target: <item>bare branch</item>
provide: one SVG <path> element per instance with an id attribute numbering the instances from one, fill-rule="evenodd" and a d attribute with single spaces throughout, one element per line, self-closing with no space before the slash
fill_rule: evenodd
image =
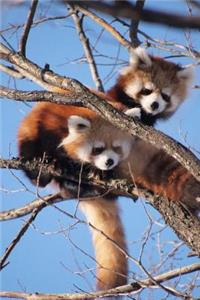
<path id="1" fill-rule="evenodd" d="M 90 91 L 79 82 L 70 78 L 62 77 L 49 71 L 42 72 L 42 69 L 18 54 L 12 52 L 4 46 L 1 46 L 0 50 L 5 54 L 8 60 L 27 72 L 31 78 L 34 77 L 38 78 L 44 85 L 48 85 L 50 89 L 55 88 L 55 86 L 70 92 L 58 97 L 63 97 L 61 103 L 80 104 L 93 110 L 112 123 L 124 130 L 128 131 L 131 135 L 136 135 L 160 148 L 164 149 L 169 154 L 179 161 L 186 168 L 198 179 L 200 178 L 200 171 L 199 162 L 191 152 L 182 147 L 173 140 L 152 128 L 143 125 L 127 117 L 120 112 L 116 111 L 112 106 L 102 99 L 98 97 Z M 176 204 L 166 200 L 160 201 L 161 198 L 158 197 L 157 202 L 154 198 L 153 204 L 161 213 L 164 217 L 166 222 L 177 232 L 178 236 L 189 244 L 191 248 L 198 253 L 200 253 L 200 247 L 199 238 L 200 234 L 197 230 L 193 231 L 188 229 L 197 228 L 200 230 L 199 222 L 195 218 L 191 218 L 186 210 Z M 13 98 L 13 92 L 11 89 L 9 94 L 6 96 Z M 184 232 L 180 232 L 181 224 L 183 224 L 184 228 Z M 176 225 L 172 220 L 177 219 Z M 49 94 L 45 94 L 50 98 L 50 92 Z M 3 91 L 4 96 L 5 98 L 5 91 Z"/>
<path id="2" fill-rule="evenodd" d="M 121 195 L 135 199 L 135 196 L 140 196 L 146 199 L 159 211 L 168 225 L 175 231 L 179 238 L 188 244 L 193 251 L 200 255 L 200 220 L 194 216 L 190 214 L 186 208 L 180 203 L 172 201 L 158 195 L 154 195 L 149 191 L 135 187 L 133 183 L 121 178 L 106 180 L 94 176 L 92 169 L 85 168 L 82 173 L 81 184 L 88 184 L 92 192 L 96 188 L 100 195 L 106 192 L 119 196 Z M 66 183 L 71 181 L 75 183 L 79 184 L 79 173 L 80 169 L 75 162 L 69 160 L 69 166 L 66 161 L 65 169 L 67 170 L 64 175 L 61 170 L 55 168 L 53 164 L 42 164 L 42 174 L 46 174 L 58 177 L 59 176 L 65 179 Z M 41 162 L 34 161 L 30 162 L 24 162 L 14 159 L 16 160 L 0 160 L 0 168 L 10 168 L 26 170 L 41 170 Z M 1 216 L 4 218 L 7 216 L 12 218 L 12 214 L 17 212 L 3 212 Z M 31 203 L 30 207 L 34 207 Z M 24 210 L 22 207 L 22 213 Z"/>
<path id="3" fill-rule="evenodd" d="M 69 17 L 71 15 L 69 14 L 65 15 L 64 15 L 52 17 L 46 17 L 33 21 L 31 27 L 35 25 L 36 25 L 46 22 L 52 21 L 65 19 Z M 9 31 L 13 30 L 17 30 L 25 26 L 25 24 L 16 25 L 12 24 L 11 26 L 4 29 L 0 30 L 0 34 L 2 34 Z"/>
<path id="4" fill-rule="evenodd" d="M 46 196 L 41 199 L 42 198 L 39 198 L 24 206 L 16 209 L 12 209 L 7 211 L 0 212 L 0 221 L 5 221 L 14 219 L 19 218 L 31 213 L 36 209 L 38 209 L 42 206 L 47 206 L 52 204 L 53 203 L 58 203 L 58 202 L 66 200 L 61 197 L 59 193 L 55 194 Z"/>
<path id="5" fill-rule="evenodd" d="M 29 13 L 28 15 L 26 24 L 25 24 L 23 33 L 21 38 L 19 50 L 20 51 L 22 55 L 26 56 L 26 45 L 28 38 L 29 33 L 33 22 L 34 17 L 38 3 L 38 0 L 32 0 L 32 1 Z"/>
<path id="6" fill-rule="evenodd" d="M 18 71 L 11 67 L 2 65 L 1 63 L 0 66 L 0 71 L 2 71 L 13 77 L 20 79 L 23 79 L 24 78 L 23 75 L 21 75 Z"/>
<path id="7" fill-rule="evenodd" d="M 35 170 L 39 171 L 40 169 L 42 175 L 50 175 L 53 177 L 58 177 L 63 178 L 67 181 L 72 182 L 79 184 L 80 166 L 77 162 L 69 159 L 65 161 L 65 174 L 61 169 L 55 168 L 54 163 L 43 163 L 40 161 L 35 160 L 31 161 L 23 161 L 19 159 L 0 159 L 0 168 L 10 169 L 31 171 Z M 135 200 L 137 199 L 138 193 L 133 183 L 128 183 L 128 181 L 123 179 L 117 180 L 112 179 L 111 181 L 101 179 L 98 175 L 96 168 L 95 173 L 92 167 L 88 168 L 87 164 L 85 169 L 85 166 L 81 177 L 81 184 L 88 184 L 92 188 L 98 187 L 100 192 L 97 194 L 101 195 L 107 191 L 107 193 L 111 192 L 113 194 L 126 196 L 131 197 Z M 91 198 L 94 194 L 91 190 Z M 4 217 L 5 213 L 1 216 Z M 96 192 L 95 196 L 97 196 Z"/>
<path id="8" fill-rule="evenodd" d="M 8 99 L 12 99 L 16 101 L 36 102 L 38 102 L 43 101 L 61 104 L 71 104 L 79 106 L 83 106 L 82 101 L 77 99 L 72 99 L 67 102 L 66 101 L 66 96 L 64 95 L 59 94 L 50 92 L 42 91 L 22 91 L 14 89 L 10 89 L 2 86 L 0 86 L 0 96 Z"/>
<path id="9" fill-rule="evenodd" d="M 45 206 L 44 203 L 38 207 L 34 209 L 30 217 L 25 223 L 20 230 L 17 235 L 11 243 L 6 249 L 5 253 L 3 255 L 0 260 L 0 270 L 1 270 L 9 263 L 6 263 L 6 261 L 13 250 L 17 244 L 21 239 L 22 237 L 28 229 L 30 225 L 35 219 L 38 214 L 44 207 Z"/>
<path id="10" fill-rule="evenodd" d="M 34 80 L 39 84 L 51 91 L 54 91 L 57 87 L 61 89 L 62 93 L 66 90 L 65 98 L 66 102 L 65 103 L 75 104 L 75 100 L 79 101 L 77 103 L 92 110 L 101 115 L 105 119 L 109 121 L 117 127 L 127 131 L 131 134 L 137 136 L 146 141 L 152 144 L 156 147 L 162 149 L 171 156 L 172 156 L 184 166 L 196 179 L 200 181 L 200 162 L 192 153 L 179 145 L 173 139 L 168 137 L 164 134 L 155 130 L 155 129 L 140 123 L 118 111 L 106 101 L 93 93 L 76 80 L 69 78 L 60 76 L 50 71 L 43 70 L 29 60 L 10 50 L 2 44 L 0 46 L 0 53 L 3 53 L 10 62 L 15 64 L 18 68 L 23 70 L 23 75 L 26 74 L 27 78 Z"/>
<path id="11" fill-rule="evenodd" d="M 78 12 L 76 6 L 70 5 L 70 1 L 68 4 L 70 7 L 70 12 L 74 21 L 77 31 L 79 38 L 83 46 L 84 51 L 89 65 L 92 77 L 95 83 L 98 90 L 103 92 L 104 90 L 103 85 L 101 81 L 93 55 L 90 45 L 89 39 L 87 37 L 83 29 L 83 15 L 81 18 L 78 14 Z"/>
<path id="12" fill-rule="evenodd" d="M 8 292 L 4 291 L 0 292 L 0 296 L 5 298 L 6 297 L 29 300 L 74 300 L 92 299 L 115 295 L 120 295 L 137 292 L 142 288 L 149 287 L 154 285 L 151 280 L 152 279 L 146 278 L 148 279 L 143 279 L 137 282 L 133 282 L 127 285 L 115 288 L 105 291 L 101 291 L 93 293 L 86 293 L 82 294 L 78 293 L 74 294 L 51 294 L 31 293 L 31 294 L 20 292 Z M 166 272 L 156 276 L 154 278 L 155 281 L 160 283 L 183 275 L 192 273 L 200 270 L 200 262 L 195 264 L 189 265 L 181 268 L 175 269 L 172 271 Z"/>
<path id="13" fill-rule="evenodd" d="M 132 45 L 134 48 L 138 47 L 141 43 L 138 38 L 137 33 L 138 33 L 139 19 L 138 20 L 132 19 L 131 21 L 129 33 L 130 38 Z M 141 14 L 142 11 L 144 6 L 145 0 L 137 0 L 136 4 L 135 5 L 136 10 Z"/>
<path id="14" fill-rule="evenodd" d="M 137 21 L 139 20 L 147 22 L 156 23 L 166 25 L 168 25 L 179 28 L 187 28 L 200 29 L 200 20 L 199 16 L 187 16 L 168 13 L 157 10 L 147 9 L 143 9 L 141 12 L 136 6 L 136 5 L 128 1 L 116 1 L 111 3 L 100 1 L 71 1 L 72 4 L 79 5 L 84 7 L 86 6 L 110 15 L 117 17 L 122 17 Z"/>
<path id="15" fill-rule="evenodd" d="M 94 21 L 106 29 L 114 38 L 118 40 L 119 43 L 129 50 L 132 48 L 131 43 L 122 36 L 116 29 L 103 19 L 98 16 L 94 13 L 87 9 L 78 5 L 75 6 L 78 8 L 79 12 L 80 11 L 85 15 L 89 17 Z"/>

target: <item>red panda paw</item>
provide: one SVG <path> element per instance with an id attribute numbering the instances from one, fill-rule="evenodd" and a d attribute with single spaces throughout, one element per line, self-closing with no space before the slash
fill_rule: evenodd
<path id="1" fill-rule="evenodd" d="M 137 107 L 133 108 L 132 108 L 125 111 L 124 113 L 129 116 L 135 118 L 141 119 L 141 108 Z"/>

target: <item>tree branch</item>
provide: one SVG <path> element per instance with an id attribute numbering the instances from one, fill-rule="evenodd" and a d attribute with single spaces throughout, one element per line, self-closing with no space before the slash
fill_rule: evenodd
<path id="1" fill-rule="evenodd" d="M 103 19 L 98 16 L 93 12 L 92 12 L 84 7 L 82 7 L 78 5 L 75 6 L 78 8 L 79 12 L 80 11 L 85 15 L 89 17 L 94 21 L 103 27 L 122 45 L 129 50 L 132 48 L 131 43 L 122 36 L 116 29 Z"/>
<path id="2" fill-rule="evenodd" d="M 13 77 L 15 78 L 22 79 L 25 77 L 18 72 L 18 71 L 11 67 L 2 65 L 0 63 L 0 71 L 1 71 L 8 74 L 8 75 Z"/>
<path id="3" fill-rule="evenodd" d="M 3 53 L 5 59 L 14 64 L 21 70 L 23 75 L 39 84 L 48 90 L 54 91 L 56 87 L 66 90 L 65 96 L 58 96 L 63 99 L 60 103 L 65 104 L 81 105 L 94 111 L 103 118 L 109 121 L 117 127 L 128 132 L 132 135 L 137 136 L 146 141 L 152 144 L 156 147 L 163 150 L 171 156 L 172 156 L 186 168 L 200 182 L 200 162 L 192 153 L 177 143 L 171 138 L 153 128 L 140 123 L 118 111 L 106 101 L 93 93 L 79 82 L 76 80 L 69 78 L 60 76 L 50 71 L 43 70 L 29 60 L 10 50 L 2 44 L 0 44 L 0 54 Z M 11 91 L 6 97 L 12 97 Z M 5 89 L 3 92 L 5 98 Z"/>
<path id="4" fill-rule="evenodd" d="M 86 184 L 90 186 L 91 193 L 90 197 L 93 197 L 107 193 L 108 194 L 110 193 L 116 197 L 121 195 L 135 199 L 138 196 L 143 197 L 148 200 L 150 204 L 160 212 L 166 222 L 176 233 L 178 237 L 182 240 L 196 253 L 200 256 L 200 220 L 191 214 L 181 203 L 169 200 L 158 195 L 154 195 L 147 190 L 135 187 L 133 183 L 121 178 L 111 179 L 109 180 L 100 178 L 97 173 L 94 174 L 92 169 L 86 166 L 82 171 L 81 184 Z M 70 187 L 70 182 L 79 185 L 79 179 L 80 169 L 75 162 L 70 160 L 65 162 L 65 173 L 58 169 L 55 169 L 54 164 L 45 164 L 37 161 L 25 162 L 16 159 L 12 160 L 4 160 L 0 159 L 0 168 L 7 168 L 25 170 L 40 170 L 42 174 L 52 175 L 54 177 L 60 177 L 64 178 L 66 183 L 68 182 Z M 1 216 L 2 218 L 11 219 L 13 216 L 25 211 L 25 208 L 21 208 L 18 212 L 14 211 L 2 212 Z M 29 213 L 35 208 L 34 204 L 30 205 Z M 95 191 L 93 194 L 93 190 L 97 190 L 99 194 Z"/>
<path id="5" fill-rule="evenodd" d="M 16 246 L 19 241 L 20 241 L 22 237 L 28 229 L 30 225 L 35 219 L 38 214 L 46 205 L 43 202 L 41 205 L 34 209 L 30 217 L 29 218 L 22 227 L 16 236 L 11 243 L 6 249 L 5 253 L 3 255 L 0 260 L 0 270 L 2 270 L 9 262 L 6 263 L 6 261 L 13 250 Z"/>
<path id="6" fill-rule="evenodd" d="M 51 17 L 44 17 L 36 20 L 32 22 L 31 28 L 34 24 L 36 27 L 36 25 L 46 22 L 52 21 L 65 19 L 69 17 L 70 15 L 71 14 L 67 14 L 67 15 Z M 16 25 L 12 24 L 10 26 L 4 29 L 0 30 L 0 34 L 2 34 L 9 31 L 14 29 L 17 30 L 25 26 L 25 24 Z"/>
<path id="7" fill-rule="evenodd" d="M 156 23 L 160 24 L 167 25 L 179 28 L 187 28 L 200 29 L 200 20 L 199 16 L 187 16 L 168 13 L 157 10 L 147 9 L 143 9 L 141 12 L 139 8 L 136 8 L 136 5 L 128 1 L 115 1 L 111 3 L 100 1 L 71 1 L 72 4 L 79 5 L 83 7 L 88 7 L 110 15 L 117 17 L 121 17 L 126 18 L 137 21 L 139 20 L 152 23 Z"/>
<path id="8" fill-rule="evenodd" d="M 94 94 L 85 87 L 79 82 L 70 78 L 63 77 L 56 74 L 51 71 L 44 71 L 35 64 L 16 53 L 11 51 L 3 45 L 0 46 L 0 53 L 4 54 L 7 60 L 27 73 L 27 77 L 35 79 L 52 90 L 58 87 L 66 90 L 66 95 L 60 95 L 46 92 L 40 95 L 42 101 L 44 96 L 47 100 L 56 99 L 56 103 L 60 103 L 77 105 L 81 105 L 93 110 L 104 118 L 123 130 L 125 130 L 131 134 L 138 136 L 144 140 L 151 143 L 157 147 L 162 149 L 175 158 L 199 180 L 200 178 L 200 164 L 197 158 L 190 152 L 170 138 L 152 128 L 139 123 L 121 113 L 115 109 L 104 100 Z M 188 212 L 179 205 L 170 201 L 164 200 L 160 197 L 153 199 L 152 202 L 154 207 L 160 211 L 166 221 L 176 232 L 180 238 L 190 245 L 191 248 L 198 253 L 200 253 L 200 241 L 199 243 L 200 229 L 199 223 L 194 216 L 192 219 Z M 25 93 L 8 89 L 2 89 L 0 94 L 4 97 L 6 96 L 12 99 L 16 97 L 16 96 L 20 98 L 20 93 L 23 97 L 28 96 L 29 99 L 34 97 L 39 98 L 35 92 L 32 96 L 30 92 Z M 181 225 L 184 230 L 180 231 Z M 173 221 L 177 219 L 177 223 Z"/>
<path id="9" fill-rule="evenodd" d="M 94 58 L 92 52 L 90 45 L 89 39 L 87 37 L 83 29 L 83 16 L 81 17 L 79 17 L 77 7 L 72 5 L 71 6 L 69 1 L 68 4 L 70 8 L 70 12 L 74 21 L 77 31 L 79 38 L 83 46 L 84 52 L 89 65 L 92 77 L 96 85 L 96 87 L 98 90 L 103 92 L 104 90 L 103 85 L 100 78 Z"/>
<path id="10" fill-rule="evenodd" d="M 127 285 L 111 289 L 106 291 L 102 291 L 91 293 L 86 293 L 82 294 L 78 293 L 74 294 L 51 294 L 31 293 L 31 294 L 20 292 L 14 292 L 4 291 L 0 292 L 0 296 L 6 298 L 13 298 L 29 300 L 74 300 L 93 299 L 97 298 L 113 296 L 118 295 L 125 295 L 131 293 L 137 292 L 142 289 L 146 287 L 151 287 L 155 286 L 151 279 L 147 278 L 148 279 L 142 279 L 137 282 L 133 282 Z M 154 276 L 154 280 L 159 283 L 178 277 L 195 272 L 200 270 L 200 262 L 195 264 L 189 265 L 184 267 L 175 269 L 172 271 L 166 272 L 156 276 Z"/>
<path id="11" fill-rule="evenodd" d="M 24 25 L 24 29 L 20 42 L 19 52 L 20 51 L 22 55 L 26 56 L 26 46 L 28 38 L 29 33 L 33 22 L 34 17 L 38 3 L 38 0 L 32 0 L 32 1 L 29 13 L 28 15 L 26 24 Z"/>
<path id="12" fill-rule="evenodd" d="M 163 149 L 169 154 L 174 157 L 180 162 L 200 181 L 200 163 L 191 153 L 180 146 L 174 141 L 158 132 L 128 118 L 108 105 L 104 100 L 98 97 L 77 81 L 72 79 L 59 76 L 50 71 L 42 69 L 25 59 L 20 61 L 25 64 L 18 63 L 22 57 L 13 58 L 16 53 L 2 47 L 3 51 L 0 54 L 2 58 L 10 62 L 17 60 L 13 63 L 17 71 L 11 67 L 0 66 L 1 70 L 16 78 L 21 78 L 26 77 L 38 84 L 49 91 L 54 91 L 55 87 L 65 89 L 68 94 L 64 95 L 48 92 L 41 92 L 35 91 L 27 92 L 8 89 L 1 87 L 1 96 L 20 101 L 49 101 L 54 103 L 71 104 L 90 108 L 112 123 L 119 127 L 129 131 L 132 135 L 136 135 L 158 147 Z M 167 223 L 174 229 L 178 236 L 186 242 L 194 251 L 200 255 L 200 221 L 190 214 L 181 204 L 172 202 L 157 195 L 153 195 L 148 191 L 136 188 L 133 184 L 121 179 L 110 180 L 108 181 L 97 176 L 93 180 L 88 174 L 94 170 L 85 169 L 81 177 L 81 183 L 88 184 L 94 189 L 99 187 L 100 191 L 105 190 L 109 193 L 128 196 L 134 198 L 136 195 L 146 197 L 152 205 L 160 211 Z M 195 264 L 158 275 L 154 277 L 149 273 L 149 277 L 132 283 L 128 285 L 107 291 L 103 291 L 95 293 L 81 294 L 42 294 L 36 293 L 32 294 L 13 292 L 1 292 L 0 296 L 12 298 L 43 300 L 48 299 L 92 299 L 105 296 L 132 293 L 137 292 L 148 287 L 162 287 L 161 283 L 180 276 L 200 270 L 200 264 Z M 7 220 L 20 217 L 32 213 L 32 214 L 4 254 L 0 263 L 1 268 L 6 267 L 5 263 L 10 253 L 36 216 L 39 211 L 44 207 L 64 200 L 59 194 L 55 194 L 38 199 L 23 207 L 0 213 L 1 220 Z M 71 181 L 79 184 L 79 173 L 71 174 L 70 167 L 74 171 L 73 162 L 69 162 L 69 167 L 63 175 L 61 170 L 55 169 L 53 164 L 44 165 L 40 162 L 34 161 L 35 164 L 16 160 L 0 160 L 0 167 L 28 170 L 34 168 L 57 177 L 62 176 L 66 179 L 66 184 Z M 134 19 L 131 16 L 129 11 L 132 26 L 130 34 L 134 43 L 134 47 L 139 41 L 137 35 L 139 21 L 146 17 L 143 7 L 142 1 L 136 1 Z M 99 22 L 105 29 L 107 25 L 111 27 L 109 31 L 128 49 L 131 47 L 129 42 L 124 39 L 118 32 L 103 20 L 85 8 L 78 7 L 83 14 L 85 9 L 93 19 L 99 18 Z M 113 1 L 112 4 L 122 8 L 117 14 L 123 14 L 123 5 L 128 9 L 127 3 L 133 6 L 129 1 Z M 167 19 L 160 15 L 160 20 L 156 17 L 156 11 L 151 22 L 159 22 L 163 24 L 167 24 Z M 181 297 L 188 296 L 178 292 L 174 289 L 166 286 L 166 291 L 170 291 L 176 295 Z M 32 20 L 26 22 L 27 32 L 27 38 L 33 22 L 33 16 Z M 26 45 L 26 38 L 21 46 L 23 54 L 25 55 Z M 75 1 L 73 2 L 82 5 L 86 2 L 96 2 L 94 1 Z M 112 6 L 109 2 L 105 2 L 97 1 L 97 5 L 104 4 Z M 182 15 L 178 23 L 181 28 L 185 26 L 182 22 Z M 199 27 L 200 22 L 193 25 Z M 32 4 L 37 1 L 39 0 L 32 0 Z M 169 24 L 174 22 L 171 18 Z M 81 19 L 79 19 L 80 25 L 81 30 Z"/>
<path id="13" fill-rule="evenodd" d="M 138 32 L 138 28 L 140 19 L 137 20 L 133 19 L 131 21 L 129 33 L 130 38 L 132 46 L 135 48 L 139 46 L 141 43 L 138 38 L 137 34 Z M 141 14 L 142 11 L 145 3 L 145 0 L 137 0 L 135 6 L 136 10 Z"/>
<path id="14" fill-rule="evenodd" d="M 61 197 L 59 193 L 58 194 L 50 195 L 40 198 L 39 198 L 24 206 L 16 209 L 11 209 L 7 211 L 4 211 L 0 212 L 0 221 L 5 221 L 14 219 L 22 217 L 27 215 L 31 213 L 36 209 L 40 208 L 42 206 L 46 206 L 60 202 L 66 200 Z"/>

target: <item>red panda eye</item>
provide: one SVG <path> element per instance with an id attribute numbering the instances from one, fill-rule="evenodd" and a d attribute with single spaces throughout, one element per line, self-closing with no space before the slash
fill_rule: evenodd
<path id="1" fill-rule="evenodd" d="M 98 155 L 102 153 L 105 149 L 104 147 L 94 147 L 92 150 L 91 154 L 95 156 L 96 155 Z"/>
<path id="2" fill-rule="evenodd" d="M 163 99 L 168 103 L 170 102 L 170 96 L 164 93 L 161 93 Z"/>
<path id="3" fill-rule="evenodd" d="M 77 124 L 77 129 L 81 129 L 79 130 L 84 129 L 87 127 L 85 124 L 81 123 L 79 124 Z"/>
<path id="4" fill-rule="evenodd" d="M 140 94 L 145 96 L 149 95 L 154 91 L 146 88 L 143 88 L 140 92 Z"/>
<path id="5" fill-rule="evenodd" d="M 117 146 L 113 147 L 114 151 L 119 154 L 123 153 L 122 152 L 122 150 L 120 146 Z"/>

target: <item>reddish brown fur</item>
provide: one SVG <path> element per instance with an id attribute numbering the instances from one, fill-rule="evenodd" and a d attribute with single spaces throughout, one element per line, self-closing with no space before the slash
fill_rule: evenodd
<path id="1" fill-rule="evenodd" d="M 173 84 L 176 88 L 179 81 L 177 77 L 177 72 L 180 68 L 175 64 L 171 62 L 163 60 L 164 59 L 157 59 L 153 57 L 151 57 L 152 62 L 152 66 L 142 66 L 144 65 L 138 66 L 137 71 L 133 72 L 133 70 L 130 66 L 130 70 L 124 75 L 122 74 L 119 78 L 118 84 L 122 87 L 126 86 L 128 82 L 135 80 L 137 81 L 138 78 L 142 79 L 143 83 L 151 81 L 151 82 L 156 83 L 157 89 L 161 89 L 168 86 Z"/>
<path id="2" fill-rule="evenodd" d="M 167 185 L 165 190 L 163 192 L 164 196 L 171 200 L 177 201 L 181 201 L 183 195 L 184 189 L 184 188 L 187 184 L 187 181 L 192 177 L 190 173 L 185 169 L 181 166 L 177 166 L 177 167 L 168 177 Z"/>
<path id="3" fill-rule="evenodd" d="M 145 87 L 145 83 L 153 83 L 155 87 L 154 92 L 161 92 L 165 88 L 171 88 L 171 94 L 176 96 L 179 104 L 186 98 L 188 87 L 188 82 L 192 79 L 190 74 L 190 79 L 186 77 L 177 75 L 180 70 L 181 70 L 180 66 L 176 64 L 157 57 L 150 57 L 152 62 L 151 66 L 144 64 L 132 65 L 131 63 L 129 66 L 125 67 L 125 71 L 120 74 L 118 78 L 117 82 L 106 94 L 114 100 L 110 101 L 117 102 L 124 102 L 119 97 L 126 99 L 129 95 L 124 95 L 121 93 L 126 92 L 127 87 L 132 85 L 133 82 L 140 82 L 141 86 Z M 171 102 L 167 103 L 166 109 L 153 118 L 156 118 L 152 124 L 150 120 L 141 120 L 148 125 L 152 125 L 158 119 L 166 118 L 173 114 L 177 108 L 172 109 L 172 111 L 167 111 L 167 108 L 170 108 L 170 103 Z M 133 96 L 129 98 L 129 102 L 132 98 L 134 108 L 134 103 L 140 103 L 141 94 L 139 89 Z M 127 109 L 126 104 L 121 104 L 120 109 L 125 110 Z"/>
<path id="4" fill-rule="evenodd" d="M 97 289 L 103 289 L 111 288 L 127 283 L 127 272 L 128 274 L 127 260 L 123 250 L 126 250 L 126 244 L 123 227 L 119 215 L 117 201 L 98 198 L 96 199 L 89 199 L 86 201 L 81 201 L 80 205 L 83 211 L 92 227 L 93 239 L 96 254 L 97 268 Z M 110 141 L 110 134 L 113 138 L 120 137 L 121 132 L 107 122 L 97 117 L 95 113 L 87 109 L 71 106 L 67 106 L 48 103 L 38 103 L 24 120 L 23 120 L 19 129 L 18 138 L 20 156 L 26 159 L 32 159 L 35 157 L 42 157 L 44 153 L 58 159 L 59 155 L 57 146 L 61 143 L 62 139 L 66 137 L 68 133 L 67 124 L 68 117 L 72 115 L 77 115 L 88 118 L 94 121 L 98 130 L 99 135 L 105 135 L 106 140 Z M 69 156 L 74 157 L 76 146 L 81 142 L 80 138 L 66 147 L 67 152 Z M 43 178 L 39 184 L 46 185 L 52 178 Z M 37 178 L 38 174 L 31 174 L 27 172 L 27 175 L 32 179 Z M 91 132 L 91 136 L 96 136 L 96 132 Z M 64 193 L 69 195 L 68 190 Z M 112 129 L 115 131 L 112 136 Z"/>
<path id="5" fill-rule="evenodd" d="M 64 132 L 66 136 L 67 124 L 67 118 L 71 115 L 78 115 L 90 118 L 94 118 L 96 115 L 92 111 L 85 108 L 63 105 L 59 105 L 51 103 L 41 102 L 34 107 L 31 112 L 28 116 L 24 118 L 19 129 L 18 136 L 19 142 L 26 137 L 30 139 L 34 139 L 39 133 L 39 128 L 38 127 L 40 123 L 47 129 L 52 131 L 56 131 L 57 134 L 62 137 Z"/>
<path id="6" fill-rule="evenodd" d="M 128 270 L 127 261 L 126 257 L 123 251 L 126 250 L 126 245 L 123 227 L 121 221 L 119 214 L 119 210 L 117 201 L 113 200 L 108 201 L 108 200 L 101 198 L 96 199 L 90 199 L 86 201 L 81 201 L 80 205 L 92 227 L 91 229 L 93 233 L 93 241 L 96 253 L 97 269 L 97 286 L 99 290 L 107 289 L 122 285 L 127 283 L 127 274 Z"/>
<path id="7" fill-rule="evenodd" d="M 114 287 L 127 283 L 127 261 L 125 256 L 119 248 L 126 251 L 126 243 L 123 229 L 119 215 L 116 202 L 99 198 L 82 202 L 81 206 L 87 217 L 89 222 L 100 231 L 93 229 L 93 239 L 96 253 L 97 267 L 97 275 L 98 281 L 96 286 L 100 289 L 105 289 Z M 22 122 L 18 132 L 19 150 L 20 156 L 26 159 L 32 159 L 35 157 L 42 157 L 44 152 L 53 157 L 58 159 L 59 155 L 57 147 L 65 136 L 68 134 L 67 123 L 67 118 L 71 115 L 78 115 L 91 119 L 96 118 L 96 114 L 87 109 L 71 106 L 58 105 L 49 103 L 40 103 L 35 106 L 32 111 Z M 188 173 L 179 166 L 173 158 L 165 157 L 164 153 L 141 141 L 135 147 L 130 157 L 131 175 L 126 163 L 122 163 L 119 169 L 119 176 L 123 177 L 132 178 L 132 174 L 136 183 L 159 194 L 164 195 L 173 200 L 181 200 L 186 188 L 187 184 L 191 179 Z M 167 84 L 167 80 L 173 80 L 175 86 L 178 82 L 175 76 L 176 69 L 174 65 L 159 59 L 153 58 L 153 67 L 151 71 L 141 69 L 136 73 L 130 71 L 126 77 L 121 76 L 117 84 L 122 87 L 126 80 L 137 80 L 137 76 L 141 76 L 145 80 L 152 79 L 158 81 L 159 85 Z M 95 93 L 122 110 L 126 108 L 117 96 L 116 85 L 112 89 L 105 94 L 93 91 Z M 162 76 L 162 68 L 169 68 L 170 77 Z M 68 150 L 68 154 L 73 154 L 77 143 L 73 143 Z M 69 91 L 56 88 L 53 92 L 64 93 Z M 159 154 L 164 161 L 163 168 L 160 168 Z M 40 184 L 45 185 L 52 179 L 49 178 Z M 26 174 L 32 179 L 37 176 L 34 174 Z M 105 237 L 105 235 L 116 242 L 118 247 L 111 241 Z M 184 96 L 185 91 L 183 87 L 180 91 Z M 168 164 L 172 166 L 169 173 Z M 157 157 L 152 164 L 152 158 Z M 158 176 L 161 171 L 162 176 Z"/>
<path id="8" fill-rule="evenodd" d="M 122 178 L 126 178 L 134 182 L 136 186 L 145 188 L 156 194 L 164 196 L 173 201 L 181 201 L 192 211 L 200 210 L 200 205 L 196 198 L 200 196 L 200 183 L 194 179 L 194 177 L 181 165 L 173 158 L 164 152 L 143 141 L 138 139 L 134 144 L 130 155 L 127 161 L 121 163 L 118 168 L 118 177 Z"/>

